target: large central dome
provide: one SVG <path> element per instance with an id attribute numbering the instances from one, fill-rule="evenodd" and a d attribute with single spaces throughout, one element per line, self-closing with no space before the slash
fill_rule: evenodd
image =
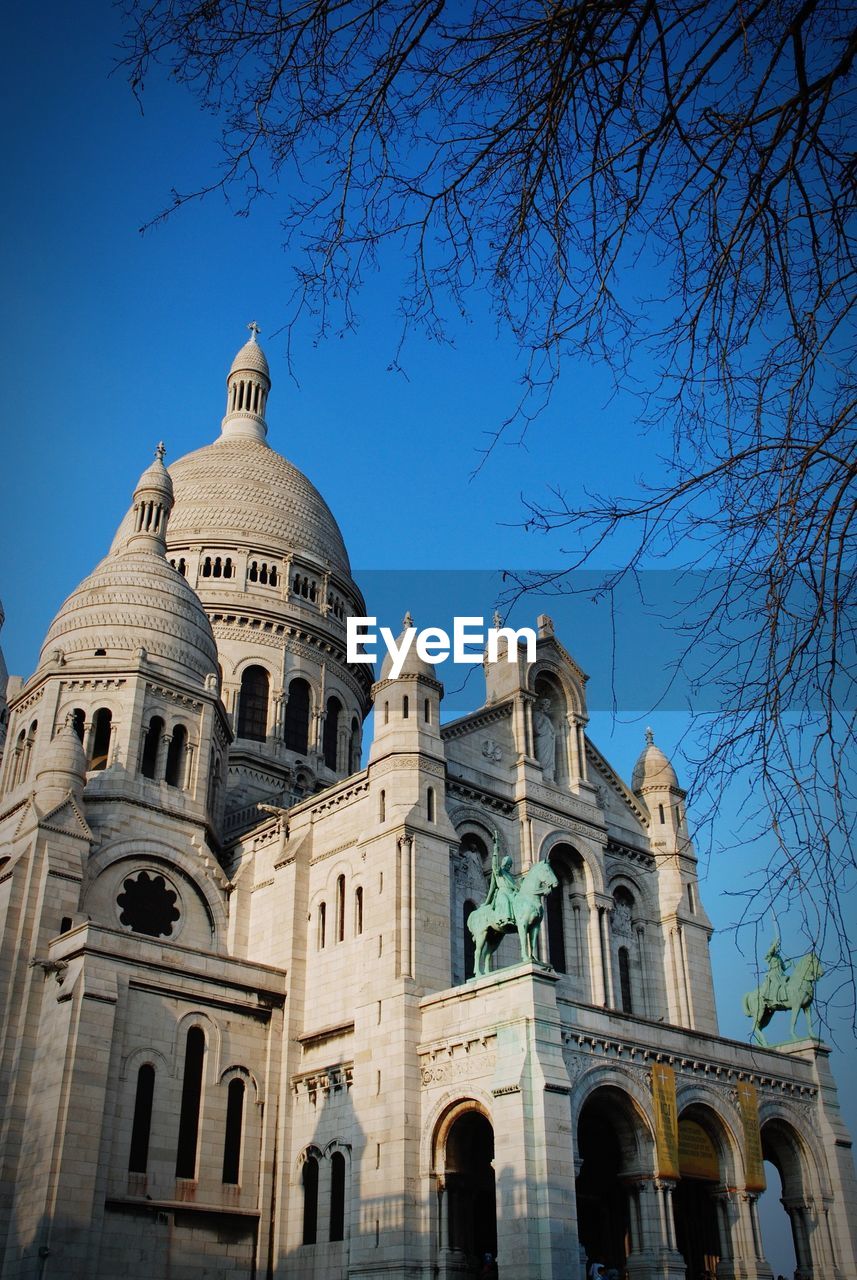
<path id="1" fill-rule="evenodd" d="M 191 540 L 233 541 L 239 544 L 263 544 L 266 551 L 300 552 L 349 576 L 350 566 L 342 535 L 329 507 L 313 484 L 297 468 L 262 441 L 224 436 L 214 442 L 187 455 L 169 467 L 175 491 L 175 505 L 169 527 L 169 544 Z"/>

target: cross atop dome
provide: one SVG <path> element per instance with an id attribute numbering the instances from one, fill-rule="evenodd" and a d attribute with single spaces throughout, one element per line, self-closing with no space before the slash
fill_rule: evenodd
<path id="1" fill-rule="evenodd" d="M 258 338 L 258 335 L 261 331 L 260 327 L 255 320 L 246 325 L 251 334 L 251 341 L 257 342 Z"/>

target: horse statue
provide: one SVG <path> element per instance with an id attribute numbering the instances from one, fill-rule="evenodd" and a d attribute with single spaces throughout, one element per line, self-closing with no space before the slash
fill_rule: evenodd
<path id="1" fill-rule="evenodd" d="M 547 862 L 538 861 L 528 869 L 517 884 L 510 870 L 511 860 L 507 857 L 499 865 L 497 841 L 495 836 L 491 883 L 486 900 L 468 916 L 467 926 L 473 938 L 475 953 L 474 977 L 485 976 L 489 971 L 490 960 L 506 933 L 517 930 L 522 962 L 537 961 L 536 938 L 544 912 L 543 897 L 558 885 L 557 877 Z"/>
<path id="2" fill-rule="evenodd" d="M 767 1043 L 762 1031 L 776 1011 L 791 1010 L 791 1038 L 795 1039 L 796 1020 L 800 1011 L 804 1010 L 809 1037 L 814 1037 L 810 1011 L 814 998 L 814 986 L 824 972 L 821 963 L 813 951 L 796 960 L 791 974 L 787 975 L 781 959 L 777 939 L 768 954 L 769 971 L 761 985 L 754 990 L 745 994 L 742 1003 L 744 1013 L 753 1019 L 752 1036 L 760 1045 L 767 1047 Z"/>

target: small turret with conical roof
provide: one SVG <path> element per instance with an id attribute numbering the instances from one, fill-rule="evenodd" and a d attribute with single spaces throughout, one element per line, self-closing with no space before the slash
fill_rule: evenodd
<path id="1" fill-rule="evenodd" d="M 399 751 L 423 751 L 440 758 L 443 754 L 439 722 L 443 687 L 436 677 L 435 667 L 418 655 L 415 639 L 417 630 L 409 611 L 403 619 L 402 630 L 395 643 L 400 652 L 410 630 L 412 634 L 412 642 L 397 674 L 393 675 L 393 656 L 388 652 L 383 661 L 379 679 L 372 689 L 375 711 L 374 738 L 370 757 L 373 761 Z"/>

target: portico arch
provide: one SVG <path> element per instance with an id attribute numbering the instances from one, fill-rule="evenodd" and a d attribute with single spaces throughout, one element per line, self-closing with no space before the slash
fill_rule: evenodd
<path id="1" fill-rule="evenodd" d="M 482 1104 L 472 1097 L 456 1101 L 442 1114 L 435 1131 L 432 1163 L 438 1198 L 438 1264 L 444 1276 L 477 1276 L 483 1254 L 497 1255 L 497 1224 L 494 1167 L 494 1134 L 491 1120 Z"/>
<path id="2" fill-rule="evenodd" d="M 830 1265 L 831 1251 L 826 1229 L 826 1217 L 821 1206 L 815 1162 L 805 1140 L 787 1119 L 776 1115 L 762 1121 L 761 1130 L 762 1156 L 775 1170 L 780 1182 L 781 1204 L 788 1219 L 794 1252 L 796 1280 L 807 1280 L 814 1275 L 824 1274 L 825 1268 Z"/>
<path id="3" fill-rule="evenodd" d="M 649 1120 L 639 1104 L 623 1086 L 617 1083 L 602 1082 L 588 1093 L 579 1108 L 576 1126 L 576 1192 L 579 1242 L 589 1264 L 599 1262 L 624 1274 L 639 1276 L 646 1274 L 646 1212 L 640 1197 L 651 1182 L 651 1172 L 654 1167 L 654 1139 Z"/>
<path id="4" fill-rule="evenodd" d="M 735 1134 L 724 1118 L 722 1105 L 715 1109 L 713 1101 L 690 1100 L 679 1110 L 678 1127 L 679 1178 L 672 1195 L 677 1249 L 685 1261 L 687 1280 L 709 1280 L 734 1274 L 734 1259 L 746 1253 L 755 1260 L 762 1253 L 752 1204 L 743 1216 L 736 1194 L 726 1189 L 744 1186 L 743 1167 Z"/>

